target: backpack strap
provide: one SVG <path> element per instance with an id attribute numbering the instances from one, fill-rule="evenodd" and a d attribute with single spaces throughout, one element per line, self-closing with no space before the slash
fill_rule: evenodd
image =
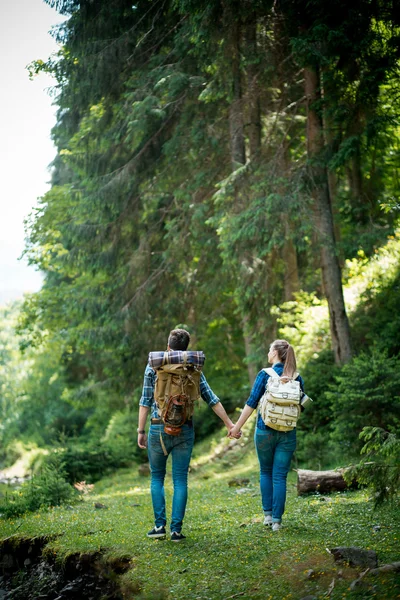
<path id="1" fill-rule="evenodd" d="M 263 368 L 265 369 L 261 369 L 265 372 L 271 377 L 280 377 L 276 371 L 272 368 Z"/>
<path id="2" fill-rule="evenodd" d="M 277 377 L 282 378 L 283 376 L 284 375 L 280 375 L 272 368 L 263 368 L 265 369 L 261 369 L 265 372 L 271 377 Z M 299 374 L 300 373 L 296 372 L 292 375 L 294 376 L 290 379 L 296 380 L 298 378 Z"/>

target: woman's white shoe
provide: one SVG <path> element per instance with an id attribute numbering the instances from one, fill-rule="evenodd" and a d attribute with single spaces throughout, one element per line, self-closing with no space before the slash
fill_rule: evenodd
<path id="1" fill-rule="evenodd" d="M 276 522 L 272 524 L 272 531 L 278 531 L 281 527 L 281 523 Z"/>

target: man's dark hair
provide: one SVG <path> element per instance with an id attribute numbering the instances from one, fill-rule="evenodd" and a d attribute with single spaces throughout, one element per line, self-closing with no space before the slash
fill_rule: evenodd
<path id="1" fill-rule="evenodd" d="M 182 351 L 186 350 L 189 344 L 190 340 L 190 336 L 189 332 L 184 329 L 175 329 L 170 332 L 168 340 L 168 346 L 173 350 L 182 350 Z"/>

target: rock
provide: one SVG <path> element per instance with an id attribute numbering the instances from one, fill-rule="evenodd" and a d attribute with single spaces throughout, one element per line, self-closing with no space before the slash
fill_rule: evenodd
<path id="1" fill-rule="evenodd" d="M 381 530 L 381 526 L 379 525 L 374 525 L 373 527 L 373 531 L 377 532 Z"/>
<path id="2" fill-rule="evenodd" d="M 308 569 L 310 570 L 307 570 L 305 574 L 305 578 L 308 579 L 312 578 L 315 574 L 315 571 L 312 569 Z"/>
<path id="3" fill-rule="evenodd" d="M 329 550 L 333 556 L 335 561 L 347 561 L 351 567 L 358 566 L 372 568 L 376 568 L 378 564 L 378 560 L 376 552 L 371 550 L 367 550 L 355 547 L 337 547 Z"/>
<path id="4" fill-rule="evenodd" d="M 93 504 L 96 509 L 107 509 L 109 508 L 105 505 L 101 503 L 97 502 Z"/>
<path id="5" fill-rule="evenodd" d="M 67 592 L 76 592 L 80 590 L 80 582 L 76 581 L 72 581 L 74 582 L 69 582 L 65 587 L 61 589 L 59 593 L 62 595 L 63 594 Z"/>
<path id="6" fill-rule="evenodd" d="M 14 568 L 15 560 L 14 562 L 14 557 L 10 554 L 4 554 L 0 563 L 0 567 L 4 570 L 9 570 Z"/>
<path id="7" fill-rule="evenodd" d="M 24 565 L 25 567 L 29 567 L 32 563 L 32 561 L 28 558 L 24 560 Z"/>
<path id="8" fill-rule="evenodd" d="M 244 522 L 240 524 L 239 527 L 242 528 L 247 527 L 247 523 Z"/>
<path id="9" fill-rule="evenodd" d="M 350 584 L 350 590 L 353 590 L 362 583 L 363 578 L 370 572 L 370 569 L 368 568 L 363 572 L 361 573 L 359 577 Z"/>
<path id="10" fill-rule="evenodd" d="M 247 478 L 235 478 L 228 481 L 229 488 L 230 487 L 235 487 L 233 486 L 241 487 L 249 484 L 250 482 L 251 481 Z"/>
<path id="11" fill-rule="evenodd" d="M 237 490 L 236 491 L 237 494 L 249 493 L 252 490 L 250 490 L 247 488 L 241 488 Z"/>
<path id="12" fill-rule="evenodd" d="M 149 476 L 150 474 L 150 467 L 149 463 L 144 463 L 140 465 L 139 464 L 138 471 L 139 475 L 144 476 Z"/>

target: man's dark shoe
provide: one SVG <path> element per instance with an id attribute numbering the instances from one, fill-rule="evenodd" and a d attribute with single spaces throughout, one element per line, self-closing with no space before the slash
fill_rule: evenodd
<path id="1" fill-rule="evenodd" d="M 165 526 L 158 526 L 160 527 L 155 526 L 152 530 L 147 533 L 147 537 L 157 539 L 161 538 L 165 538 L 166 534 Z"/>
<path id="2" fill-rule="evenodd" d="M 187 538 L 185 537 L 182 533 L 176 532 L 172 532 L 171 535 L 171 541 L 174 542 L 180 542 Z"/>

